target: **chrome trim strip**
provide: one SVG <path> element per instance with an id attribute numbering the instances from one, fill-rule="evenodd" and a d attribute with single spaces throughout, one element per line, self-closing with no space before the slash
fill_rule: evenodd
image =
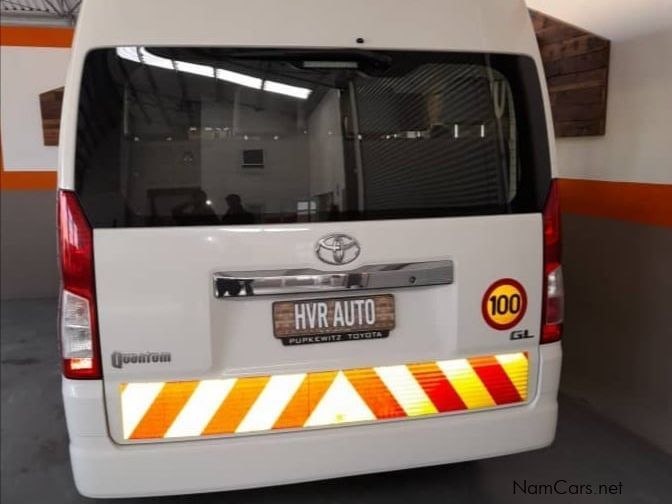
<path id="1" fill-rule="evenodd" d="M 271 295 L 298 294 L 369 289 L 386 289 L 406 287 L 414 287 L 452 284 L 454 269 L 452 260 L 426 262 L 368 265 L 349 271 L 339 271 L 331 272 L 312 269 L 219 272 L 213 275 L 214 296 L 218 298 Z"/>

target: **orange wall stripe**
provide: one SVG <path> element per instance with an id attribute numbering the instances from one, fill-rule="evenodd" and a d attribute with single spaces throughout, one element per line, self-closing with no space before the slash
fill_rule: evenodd
<path id="1" fill-rule="evenodd" d="M 563 213 L 602 217 L 643 224 L 666 227 L 672 227 L 672 184 L 649 184 L 641 183 L 597 181 L 578 179 L 559 179 L 561 209 Z"/>
<path id="2" fill-rule="evenodd" d="M 0 189 L 3 191 L 8 190 L 18 191 L 33 190 L 55 190 L 57 183 L 57 173 L 54 171 L 16 172 L 7 172 L 3 170 L 0 173 Z"/>
<path id="3" fill-rule="evenodd" d="M 67 48 L 71 47 L 74 33 L 74 29 L 66 27 L 37 27 L 15 26 L 0 26 L 0 45 L 5 46 L 38 47 L 44 47 Z"/>

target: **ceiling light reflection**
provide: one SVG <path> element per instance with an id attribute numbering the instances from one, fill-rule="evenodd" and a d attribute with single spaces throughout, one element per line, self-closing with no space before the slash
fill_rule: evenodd
<path id="1" fill-rule="evenodd" d="M 275 93 L 306 100 L 312 93 L 311 89 L 295 86 L 273 81 L 266 81 L 249 75 L 224 69 L 166 58 L 153 54 L 143 47 L 124 46 L 116 49 L 117 55 L 123 59 L 156 67 L 188 73 L 206 77 L 212 77 L 243 86 Z"/>

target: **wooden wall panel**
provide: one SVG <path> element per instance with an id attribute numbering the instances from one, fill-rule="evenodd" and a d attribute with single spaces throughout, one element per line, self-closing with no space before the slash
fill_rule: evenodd
<path id="1" fill-rule="evenodd" d="M 43 132 L 43 141 L 45 146 L 58 146 L 58 142 L 60 127 L 61 111 L 63 99 L 64 87 L 61 87 L 39 94 Z"/>
<path id="2" fill-rule="evenodd" d="M 605 135 L 608 75 L 610 48 L 610 42 L 606 39 L 536 11 L 530 10 L 532 20 L 540 50 L 548 85 L 556 137 L 596 136 Z"/>

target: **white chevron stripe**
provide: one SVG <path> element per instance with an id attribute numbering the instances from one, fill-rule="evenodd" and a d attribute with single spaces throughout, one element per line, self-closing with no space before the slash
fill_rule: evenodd
<path id="1" fill-rule="evenodd" d="M 432 414 L 436 414 L 438 411 L 419 384 L 410 371 L 407 366 L 403 365 L 397 366 L 387 366 L 373 368 L 408 416 L 416 416 Z"/>
<path id="2" fill-rule="evenodd" d="M 305 378 L 306 374 L 302 374 L 284 375 L 273 376 L 267 384 L 236 430 L 236 432 L 246 432 L 266 430 L 270 430 Z"/>
<path id="3" fill-rule="evenodd" d="M 122 415 L 122 426 L 124 439 L 128 439 L 131 435 L 154 401 L 163 387 L 165 382 L 158 382 L 154 383 L 133 383 L 126 385 L 121 395 Z"/>
<path id="4" fill-rule="evenodd" d="M 231 390 L 237 379 L 225 379 L 223 380 L 205 380 L 200 382 L 191 396 L 166 433 L 164 437 L 169 438 L 195 436 L 199 436 L 207 426 L 219 407 Z"/>
<path id="5" fill-rule="evenodd" d="M 377 419 L 354 388 L 342 371 L 339 371 L 334 380 L 304 425 L 305 427 L 329 425 L 351 422 L 376 420 Z"/>

